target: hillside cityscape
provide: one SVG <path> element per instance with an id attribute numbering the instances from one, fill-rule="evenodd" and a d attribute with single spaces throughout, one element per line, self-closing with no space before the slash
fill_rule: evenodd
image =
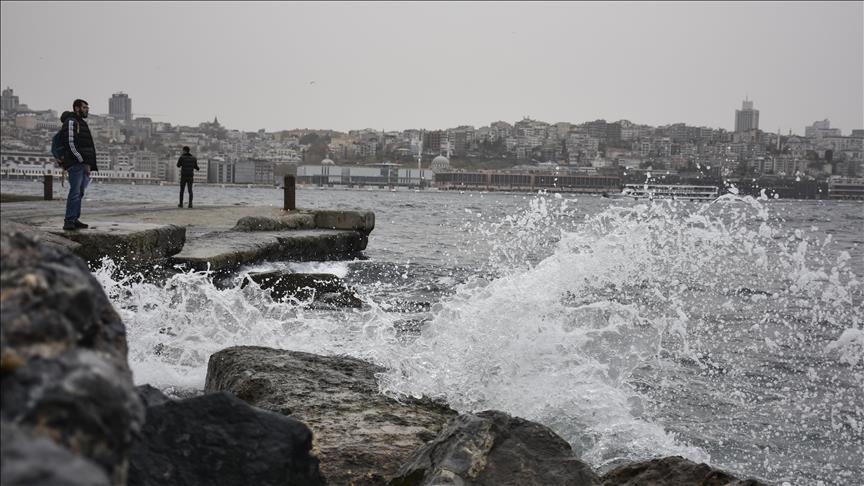
<path id="1" fill-rule="evenodd" d="M 280 185 L 284 174 L 295 175 L 298 184 L 456 189 L 511 190 L 555 190 L 575 192 L 604 192 L 620 190 L 625 184 L 652 182 L 668 184 L 736 185 L 743 193 L 772 193 L 785 198 L 825 198 L 864 199 L 864 128 L 854 126 L 846 134 L 825 118 L 804 127 L 804 136 L 761 130 L 754 100 L 744 99 L 740 108 L 729 107 L 735 130 L 690 126 L 683 122 L 655 127 L 628 121 L 547 122 L 526 117 L 516 121 L 493 121 L 488 126 L 392 131 L 361 129 L 344 132 L 325 129 L 289 129 L 273 132 L 232 130 L 215 118 L 195 126 L 174 125 L 133 114 L 131 96 L 119 91 L 108 100 L 108 114 L 90 114 L 88 120 L 97 148 L 99 170 L 93 177 L 107 182 L 170 183 L 180 180 L 176 162 L 183 146 L 189 146 L 200 162 L 196 183 Z M 58 111 L 28 108 L 8 86 L 2 93 L 2 136 L 0 140 L 0 178 L 33 178 L 49 172 L 61 173 L 50 153 L 50 139 L 60 126 Z M 94 113 L 100 104 L 90 101 Z"/>

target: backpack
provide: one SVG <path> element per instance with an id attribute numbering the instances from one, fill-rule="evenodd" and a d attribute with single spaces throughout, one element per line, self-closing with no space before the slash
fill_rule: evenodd
<path id="1" fill-rule="evenodd" d="M 67 143 L 64 137 L 65 131 L 64 129 L 65 125 L 64 123 L 52 138 L 51 149 L 52 156 L 56 159 L 61 167 L 66 170 L 73 165 L 73 160 L 68 161 L 64 160 L 67 149 Z M 76 134 L 77 132 L 77 124 L 76 126 Z"/>
<path id="2" fill-rule="evenodd" d="M 51 152 L 54 158 L 58 160 L 62 160 L 65 153 L 66 148 L 63 142 L 63 127 L 61 126 L 57 133 L 52 137 Z"/>

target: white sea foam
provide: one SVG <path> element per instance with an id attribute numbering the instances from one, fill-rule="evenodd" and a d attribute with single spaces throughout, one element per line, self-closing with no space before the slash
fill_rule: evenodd
<path id="1" fill-rule="evenodd" d="M 789 231 L 769 209 L 770 202 L 728 194 L 710 205 L 666 201 L 613 205 L 601 211 L 585 211 L 575 199 L 542 195 L 529 198 L 523 208 L 513 211 L 470 210 L 462 227 L 452 235 L 453 250 L 488 255 L 466 275 L 452 268 L 413 277 L 430 288 L 465 282 L 442 294 L 425 317 L 421 335 L 406 338 L 396 330 L 403 315 L 391 312 L 393 305 L 367 297 L 363 310 L 315 311 L 304 301 L 275 301 L 257 286 L 216 288 L 204 272 L 182 273 L 157 286 L 134 277 L 113 280 L 110 261 L 96 273 L 127 325 L 135 382 L 164 386 L 202 387 L 209 355 L 228 346 L 246 344 L 330 354 L 349 354 L 387 367 L 379 378 L 382 391 L 393 396 L 439 396 L 461 411 L 498 409 L 549 425 L 568 440 L 582 457 L 601 468 L 618 460 L 678 454 L 746 473 L 816 469 L 819 460 L 799 451 L 783 459 L 769 459 L 759 449 L 746 449 L 759 441 L 808 445 L 801 429 L 828 436 L 831 468 L 843 454 L 862 452 L 861 431 L 864 409 L 840 405 L 860 400 L 862 349 L 862 283 L 848 252 L 833 252 L 831 239 L 813 231 Z M 350 276 L 355 269 L 378 268 L 385 262 L 274 263 L 244 268 L 244 272 L 276 269 Z M 393 262 L 385 281 L 365 282 L 366 288 L 382 296 L 412 282 L 410 263 Z M 837 481 L 850 471 L 829 469 L 821 477 Z"/>

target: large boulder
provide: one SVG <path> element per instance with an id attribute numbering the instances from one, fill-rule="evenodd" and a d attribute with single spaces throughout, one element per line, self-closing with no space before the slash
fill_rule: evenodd
<path id="1" fill-rule="evenodd" d="M 313 448 L 321 462 L 321 470 L 329 484 L 381 485 L 394 475 L 414 450 L 433 439 L 456 412 L 444 405 L 428 400 L 408 399 L 400 403 L 379 393 L 375 374 L 384 370 L 372 364 L 352 357 L 322 356 L 300 352 L 246 346 L 229 348 L 213 354 L 209 362 L 205 388 L 209 391 L 227 390 L 250 404 L 297 418 L 310 427 L 315 437 Z"/>
<path id="2" fill-rule="evenodd" d="M 104 470 L 91 461 L 81 457 L 58 445 L 51 440 L 37 435 L 14 424 L 3 422 L 0 426 L 0 456 L 2 463 L 0 470 L 0 484 L 7 486 L 107 486 L 111 484 Z"/>
<path id="3" fill-rule="evenodd" d="M 125 326 L 99 284 L 90 272 L 85 262 L 65 249 L 40 243 L 25 232 L 7 231 L 5 224 L 0 237 L 0 288 L 2 292 L 2 353 L 9 359 L 14 359 L 9 353 L 24 361 L 33 357 L 52 358 L 68 350 L 80 347 L 101 351 L 125 361 L 127 351 Z"/>
<path id="4" fill-rule="evenodd" d="M 725 472 L 713 468 L 703 463 L 698 464 L 679 456 L 672 456 L 627 464 L 617 467 L 601 477 L 602 486 L 766 486 L 755 479 L 740 480 Z"/>
<path id="5" fill-rule="evenodd" d="M 318 460 L 310 455 L 312 434 L 308 427 L 296 420 L 279 414 L 254 408 L 228 393 L 217 393 L 179 400 L 170 400 L 151 387 L 138 389 L 148 403 L 146 422 L 142 430 L 140 440 L 133 445 L 130 456 L 129 486 L 208 486 L 212 485 L 301 486 L 316 486 L 325 484 L 318 469 Z"/>
<path id="6" fill-rule="evenodd" d="M 553 486 L 557 485 L 582 486 L 599 486 L 599 481 L 589 465 L 575 457 L 569 444 L 548 428 L 540 424 L 515 417 L 499 411 L 486 411 L 475 414 L 467 414 L 456 417 L 435 439 L 416 451 L 399 472 L 398 476 L 389 482 L 389 486 L 426 486 L 439 485 L 492 486 Z"/>
<path id="7" fill-rule="evenodd" d="M 102 469 L 113 484 L 125 484 L 128 448 L 143 419 L 144 410 L 134 388 L 126 359 L 127 349 L 125 326 L 83 261 L 60 246 L 43 244 L 26 233 L 4 226 L 0 234 L 0 309 L 3 317 L 0 326 L 0 360 L 2 395 L 0 399 L 0 415 L 4 421 L 17 424 L 26 433 L 14 435 L 9 446 L 16 450 L 27 450 L 29 445 L 20 443 L 32 435 L 46 438 L 65 448 L 72 454 L 92 462 Z"/>

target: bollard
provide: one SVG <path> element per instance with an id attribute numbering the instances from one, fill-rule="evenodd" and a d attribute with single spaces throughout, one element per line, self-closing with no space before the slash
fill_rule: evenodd
<path id="1" fill-rule="evenodd" d="M 284 175 L 284 210 L 296 210 L 295 197 L 295 176 L 291 175 Z"/>
<path id="2" fill-rule="evenodd" d="M 45 174 L 43 183 L 44 193 L 44 200 L 53 200 L 53 175 L 49 174 Z"/>

